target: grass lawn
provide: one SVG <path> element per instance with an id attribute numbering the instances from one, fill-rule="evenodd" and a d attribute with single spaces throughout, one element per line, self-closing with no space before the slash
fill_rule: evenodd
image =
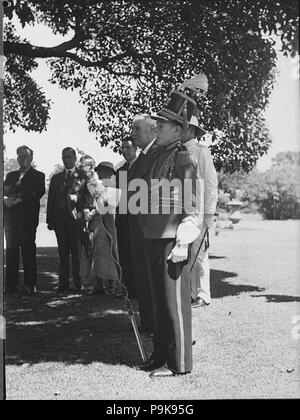
<path id="1" fill-rule="evenodd" d="M 40 292 L 37 296 L 29 297 L 22 293 L 6 298 L 5 313 L 7 320 L 6 361 L 7 399 L 174 399 L 247 398 L 295 398 L 300 396 L 300 339 L 294 335 L 296 316 L 300 317 L 299 247 L 300 243 L 300 223 L 296 221 L 248 221 L 244 220 L 232 230 L 222 230 L 219 235 L 211 238 L 211 280 L 212 302 L 210 307 L 193 309 L 194 369 L 192 374 L 180 377 L 151 380 L 146 373 L 133 368 L 141 360 L 134 334 L 123 302 L 109 297 L 91 297 L 85 292 L 81 295 L 56 295 L 51 291 L 57 282 L 57 253 L 52 237 L 40 240 L 38 249 L 39 285 Z M 148 355 L 152 350 L 151 339 L 146 335 L 142 335 L 145 348 Z"/>

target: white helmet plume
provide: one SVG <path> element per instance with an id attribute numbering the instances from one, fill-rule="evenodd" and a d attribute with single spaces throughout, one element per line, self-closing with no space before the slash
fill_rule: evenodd
<path id="1" fill-rule="evenodd" d="M 188 89 L 192 90 L 193 91 L 198 94 L 200 93 L 202 94 L 208 90 L 208 81 L 207 77 L 204 73 L 200 73 L 200 74 L 193 77 L 184 81 L 178 88 L 179 90 Z"/>

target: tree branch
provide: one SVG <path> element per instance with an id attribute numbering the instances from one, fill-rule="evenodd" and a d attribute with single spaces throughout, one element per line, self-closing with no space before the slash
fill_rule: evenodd
<path id="1" fill-rule="evenodd" d="M 69 58 L 85 67 L 106 67 L 108 65 L 121 60 L 126 57 L 130 57 L 138 59 L 142 59 L 152 57 L 153 53 L 124 52 L 113 56 L 103 58 L 102 60 L 93 61 L 83 58 L 72 52 L 67 51 L 79 46 L 78 36 L 75 35 L 72 39 L 53 47 L 44 47 L 34 46 L 28 43 L 4 41 L 4 55 L 13 54 L 25 56 L 33 58 L 49 58 L 53 57 L 62 58 Z"/>
<path id="2" fill-rule="evenodd" d="M 4 55 L 11 54 L 21 55 L 33 58 L 63 57 L 67 51 L 76 47 L 79 45 L 79 38 L 76 33 L 75 36 L 70 40 L 53 47 L 42 47 L 31 45 L 30 43 L 10 41 L 4 41 Z"/>

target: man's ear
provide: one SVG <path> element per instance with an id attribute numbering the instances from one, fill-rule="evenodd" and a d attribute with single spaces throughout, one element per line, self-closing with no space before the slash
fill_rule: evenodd
<path id="1" fill-rule="evenodd" d="M 179 138 L 177 139 L 181 139 L 183 132 L 183 128 L 181 126 L 177 125 L 175 126 L 175 130 L 176 136 Z"/>
<path id="2" fill-rule="evenodd" d="M 152 125 L 151 128 L 151 132 L 155 134 L 157 133 L 157 129 L 156 125 Z"/>

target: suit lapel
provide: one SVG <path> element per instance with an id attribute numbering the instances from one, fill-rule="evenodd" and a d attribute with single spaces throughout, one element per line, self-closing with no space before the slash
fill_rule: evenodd
<path id="1" fill-rule="evenodd" d="M 143 163 L 141 166 L 140 177 L 142 177 L 150 170 L 153 165 L 154 160 L 155 162 L 155 157 L 158 151 L 159 147 L 156 143 L 153 143 L 153 144 L 145 156 L 145 160 L 144 158 Z"/>
<path id="2" fill-rule="evenodd" d="M 23 185 L 28 184 L 28 183 L 32 177 L 34 169 L 32 167 L 28 169 L 28 170 L 21 179 L 20 182 L 21 187 Z M 20 171 L 18 171 L 19 176 L 20 176 Z M 16 180 L 18 181 L 19 178 Z"/>

